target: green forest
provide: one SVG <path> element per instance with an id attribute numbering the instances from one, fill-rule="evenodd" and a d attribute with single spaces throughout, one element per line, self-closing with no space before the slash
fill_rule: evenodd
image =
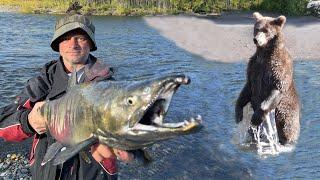
<path id="1" fill-rule="evenodd" d="M 224 11 L 242 11 L 255 10 L 279 13 L 286 15 L 290 15 L 294 16 L 305 15 L 308 13 L 306 7 L 308 0 L 78 0 L 83 7 L 82 9 L 83 13 L 98 15 L 146 15 L 169 14 L 191 13 L 204 14 L 218 14 Z M 54 13 L 59 14 L 64 13 L 68 6 L 74 2 L 74 0 L 1 0 L 0 5 L 10 6 L 18 8 L 22 13 Z"/>

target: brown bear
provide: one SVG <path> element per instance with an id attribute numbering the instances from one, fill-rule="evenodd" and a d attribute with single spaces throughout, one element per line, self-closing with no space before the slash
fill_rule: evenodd
<path id="1" fill-rule="evenodd" d="M 300 131 L 300 105 L 298 95 L 295 88 L 293 77 L 293 61 L 286 48 L 284 42 L 284 38 L 282 32 L 283 27 L 286 21 L 286 16 L 280 16 L 276 18 L 262 16 L 260 13 L 256 12 L 252 14 L 256 21 L 254 27 L 254 36 L 253 40 L 256 46 L 256 53 L 249 59 L 247 70 L 247 81 L 237 100 L 235 110 L 236 122 L 239 123 L 243 117 L 243 107 L 250 102 L 254 112 L 251 119 L 252 125 L 256 126 L 260 125 L 268 113 L 273 109 L 275 109 L 275 120 L 280 143 L 284 145 L 289 144 L 294 144 L 298 139 Z"/>

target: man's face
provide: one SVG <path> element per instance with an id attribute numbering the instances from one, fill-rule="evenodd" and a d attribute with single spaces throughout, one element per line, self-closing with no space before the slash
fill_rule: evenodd
<path id="1" fill-rule="evenodd" d="M 59 44 L 59 52 L 63 59 L 63 61 L 68 70 L 72 70 L 72 66 L 75 65 L 84 65 L 86 62 L 88 58 L 91 49 L 90 40 L 86 34 L 84 32 L 80 31 L 71 31 L 62 37 L 61 41 Z"/>

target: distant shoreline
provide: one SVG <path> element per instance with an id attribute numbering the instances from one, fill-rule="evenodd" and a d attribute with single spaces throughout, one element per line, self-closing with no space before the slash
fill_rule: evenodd
<path id="1" fill-rule="evenodd" d="M 5 12 L 19 12 L 19 8 L 17 7 L 10 6 L 0 5 L 0 13 Z"/>
<path id="2" fill-rule="evenodd" d="M 161 35 L 172 41 L 181 48 L 189 52 L 202 57 L 208 60 L 223 62 L 228 63 L 246 61 L 254 54 L 256 48 L 252 40 L 253 38 L 253 27 L 254 21 L 252 17 L 252 12 L 243 13 L 243 12 L 237 13 L 226 13 L 216 17 L 174 16 L 152 17 L 144 17 L 144 18 L 148 25 L 158 30 Z M 320 30 L 320 19 L 315 17 L 307 16 L 300 17 L 287 17 L 287 21 L 283 31 L 286 42 L 286 46 L 294 60 L 320 60 L 320 38 L 319 34 Z M 268 16 L 275 17 L 279 15 L 269 14 Z"/>
<path id="3" fill-rule="evenodd" d="M 235 11 L 219 14 L 206 14 L 202 15 L 193 13 L 188 13 L 180 15 L 166 15 L 142 16 L 149 26 L 159 31 L 160 34 L 172 41 L 181 48 L 191 53 L 202 57 L 209 60 L 229 63 L 243 61 L 248 61 L 255 51 L 255 47 L 252 41 L 252 37 L 254 20 L 252 18 L 252 12 Z M 294 60 L 320 60 L 320 18 L 309 16 L 301 16 L 299 17 L 287 17 L 287 21 L 284 30 L 284 34 L 286 42 L 286 46 Z M 18 8 L 11 7 L 0 5 L 0 12 L 18 12 Z M 280 14 L 273 14 L 269 13 L 266 15 L 275 17 Z"/>
<path id="4" fill-rule="evenodd" d="M 140 17 L 149 16 L 172 16 L 177 15 L 196 16 L 202 17 L 209 16 L 218 16 L 221 14 L 217 13 L 210 13 L 202 14 L 190 12 L 170 13 L 163 12 L 155 13 L 150 12 L 147 10 L 141 14 L 132 12 L 127 14 L 119 14 L 114 10 L 109 10 L 102 13 L 100 12 L 91 13 L 87 14 L 86 13 L 81 11 L 83 14 L 97 16 L 142 16 Z M 20 9 L 22 8 L 17 6 L 1 5 L 0 3 L 0 13 L 3 12 L 19 13 L 32 14 L 65 14 L 65 12 L 49 9 L 37 9 L 31 11 L 33 12 L 22 12 L 24 11 Z"/>

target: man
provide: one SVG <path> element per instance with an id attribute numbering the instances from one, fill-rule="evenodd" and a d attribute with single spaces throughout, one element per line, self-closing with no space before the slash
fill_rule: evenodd
<path id="1" fill-rule="evenodd" d="M 68 14 L 56 22 L 54 35 L 50 45 L 52 49 L 60 53 L 60 59 L 51 61 L 44 66 L 40 75 L 29 80 L 22 93 L 19 95 L 14 103 L 5 107 L 0 110 L 0 136 L 8 141 L 21 141 L 32 136 L 34 137 L 32 148 L 30 156 L 31 170 L 33 179 L 88 179 L 117 179 L 116 157 L 121 160 L 128 162 L 133 160 L 133 154 L 121 150 L 113 149 L 101 144 L 97 144 L 83 152 L 80 153 L 60 166 L 54 166 L 49 163 L 42 166 L 41 163 L 48 147 L 55 141 L 46 128 L 46 120 L 40 114 L 38 110 L 45 102 L 43 100 L 52 100 L 61 97 L 66 91 L 69 75 L 75 68 L 77 72 L 78 82 L 82 82 L 106 80 L 112 79 L 112 70 L 92 55 L 89 53 L 97 49 L 94 35 L 95 28 L 91 21 L 86 17 L 80 14 Z"/>

